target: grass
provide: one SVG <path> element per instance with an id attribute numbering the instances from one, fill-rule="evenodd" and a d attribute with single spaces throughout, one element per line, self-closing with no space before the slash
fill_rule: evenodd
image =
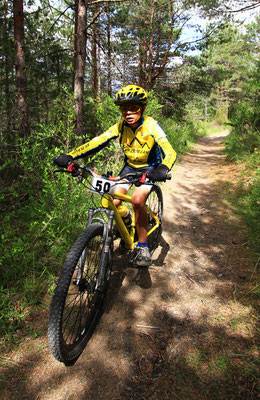
<path id="1" fill-rule="evenodd" d="M 260 177 L 259 170 L 250 170 L 247 163 L 243 166 L 244 171 L 238 184 L 232 185 L 226 194 L 226 202 L 238 216 L 242 217 L 248 231 L 248 237 L 250 245 L 255 253 L 255 256 L 257 256 L 257 251 L 260 247 L 260 207 L 259 203 L 260 193 Z"/>
<path id="2" fill-rule="evenodd" d="M 216 399 L 239 398 L 237 385 L 239 384 L 244 394 L 243 398 L 248 399 L 251 392 L 255 390 L 255 384 L 257 380 L 258 372 L 258 367 L 257 348 L 253 346 L 249 349 L 245 349 L 243 353 L 234 350 L 242 347 L 237 340 L 238 336 L 234 339 L 234 343 L 223 340 L 223 335 L 218 335 L 216 331 L 212 331 L 212 339 L 206 343 L 201 340 L 197 344 L 190 347 L 188 351 L 189 355 L 179 360 L 179 365 L 182 365 L 183 371 L 189 371 L 189 374 L 197 377 L 200 382 L 206 383 L 209 391 Z M 192 375 L 191 371 L 194 371 Z"/>
<path id="3" fill-rule="evenodd" d="M 207 136 L 209 136 L 213 134 L 217 133 L 221 131 L 227 130 L 229 128 L 224 124 L 218 124 L 213 121 L 206 124 Z"/>

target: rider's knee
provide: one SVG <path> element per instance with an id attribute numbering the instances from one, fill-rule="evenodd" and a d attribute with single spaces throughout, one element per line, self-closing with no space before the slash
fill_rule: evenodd
<path id="1" fill-rule="evenodd" d="M 133 207 L 136 208 L 140 208 L 145 206 L 145 199 L 141 196 L 137 194 L 138 195 L 134 195 L 133 193 L 132 199 L 131 199 Z"/>
<path id="2" fill-rule="evenodd" d="M 121 203 L 121 200 L 119 199 L 113 199 L 113 202 L 117 208 Z"/>

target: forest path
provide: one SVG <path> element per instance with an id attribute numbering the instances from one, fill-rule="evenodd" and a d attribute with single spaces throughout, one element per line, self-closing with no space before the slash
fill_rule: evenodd
<path id="1" fill-rule="evenodd" d="M 67 367 L 53 359 L 48 349 L 46 336 L 29 339 L 9 358 L 10 367 L 4 370 L 5 387 L 0 399 L 71 400 L 141 400 L 145 399 L 154 400 L 254 399 L 256 395 L 251 376 L 245 376 L 241 368 L 240 354 L 255 355 L 255 339 L 244 324 L 239 324 L 240 315 L 250 315 L 250 308 L 239 293 L 247 277 L 247 269 L 252 263 L 243 246 L 245 235 L 243 230 L 230 223 L 236 218 L 225 202 L 225 188 L 232 186 L 237 174 L 236 166 L 227 162 L 223 152 L 223 143 L 228 132 L 221 132 L 208 137 L 201 138 L 189 154 L 184 155 L 172 172 L 173 179 L 164 185 L 164 224 L 161 244 L 153 256 L 154 264 L 147 270 L 128 269 L 126 260 L 117 261 L 113 274 L 104 313 L 94 334 L 75 366 Z M 34 321 L 35 325 L 47 328 L 48 313 L 42 312 Z M 234 362 L 230 363 L 230 356 Z"/>

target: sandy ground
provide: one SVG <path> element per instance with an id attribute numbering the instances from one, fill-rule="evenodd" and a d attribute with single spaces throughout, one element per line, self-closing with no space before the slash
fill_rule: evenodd
<path id="1" fill-rule="evenodd" d="M 185 155 L 172 171 L 173 179 L 164 185 L 164 220 L 162 240 L 153 257 L 154 263 L 147 271 L 128 268 L 124 258 L 117 260 L 113 274 L 104 312 L 95 332 L 83 353 L 74 366 L 66 367 L 53 359 L 48 349 L 46 334 L 28 339 L 6 358 L 5 367 L 2 371 L 5 384 L 0 399 L 79 400 L 100 399 L 104 400 L 181 399 L 256 399 L 255 383 L 241 372 L 240 357 L 236 357 L 231 367 L 226 360 L 226 355 L 255 354 L 255 338 L 244 326 L 237 325 L 236 330 L 230 322 L 234 315 L 251 314 L 250 307 L 238 293 L 248 277 L 247 271 L 252 265 L 243 245 L 246 240 L 244 230 L 231 223 L 233 216 L 223 198 L 223 191 L 227 184 L 231 185 L 236 178 L 236 167 L 228 163 L 223 152 L 223 141 L 228 132 L 222 132 L 211 136 L 200 139 L 193 151 Z M 44 311 L 34 318 L 34 323 L 46 332 L 48 315 Z"/>

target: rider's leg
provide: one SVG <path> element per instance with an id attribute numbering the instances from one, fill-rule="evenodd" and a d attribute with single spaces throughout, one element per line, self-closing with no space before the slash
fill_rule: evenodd
<path id="1" fill-rule="evenodd" d="M 126 194 L 127 193 L 127 189 L 123 188 L 125 187 L 120 187 L 119 185 L 115 187 L 114 193 Z M 113 201 L 116 207 L 117 207 L 121 204 L 121 200 L 119 199 L 114 199 Z"/>
<path id="2" fill-rule="evenodd" d="M 135 215 L 135 223 L 137 231 L 139 243 L 145 243 L 147 239 L 147 228 L 148 222 L 147 217 L 147 213 L 145 205 L 146 199 L 149 193 L 149 186 L 143 185 L 142 186 L 136 187 L 135 188 L 132 197 L 132 204 L 134 209 Z"/>
<path id="3" fill-rule="evenodd" d="M 134 253 L 134 264 L 140 267 L 147 267 L 151 265 L 152 261 L 147 242 L 147 230 L 148 222 L 147 213 L 145 205 L 146 199 L 148 194 L 150 190 L 148 186 L 142 185 L 144 186 L 136 187 L 132 196 L 132 203 L 135 213 L 135 223 L 139 240 L 138 244 L 135 248 Z"/>

